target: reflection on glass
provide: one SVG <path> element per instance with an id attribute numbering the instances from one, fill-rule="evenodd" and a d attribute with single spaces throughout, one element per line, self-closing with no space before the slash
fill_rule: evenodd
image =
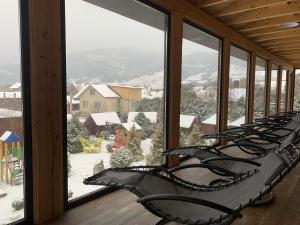
<path id="1" fill-rule="evenodd" d="M 300 69 L 296 69 L 298 70 L 295 70 L 295 80 L 294 87 L 295 85 L 294 92 L 294 97 L 293 110 L 299 111 L 300 109 Z"/>
<path id="2" fill-rule="evenodd" d="M 228 126 L 239 126 L 246 122 L 247 102 L 247 91 L 248 73 L 248 69 L 249 53 L 234 46 L 231 46 L 230 67 L 229 82 L 228 117 Z"/>
<path id="3" fill-rule="evenodd" d="M 12 223 L 24 218 L 24 158 L 23 143 L 24 138 L 23 131 L 23 111 L 21 91 L 22 87 L 21 80 L 20 49 L 19 43 L 20 39 L 19 8 L 19 0 L 2 0 L 0 3 L 0 27 L 1 33 L 0 40 L 0 74 L 1 78 L 0 87 L 0 148 L 0 224 L 7 224 Z"/>
<path id="4" fill-rule="evenodd" d="M 256 64 L 255 77 L 254 96 L 254 119 L 260 118 L 264 117 L 265 107 L 265 99 L 266 75 L 266 61 L 258 57 L 256 57 Z"/>
<path id="5" fill-rule="evenodd" d="M 110 167 L 121 167 L 143 165 L 156 165 L 165 163 L 162 154 L 164 142 L 164 105 L 165 47 L 167 19 L 166 15 L 152 8 L 133 0 L 115 4 L 116 1 L 98 1 L 94 4 L 79 0 L 66 0 L 66 43 L 67 65 L 67 140 L 68 162 L 68 194 L 69 200 L 77 198 L 99 189 L 99 186 L 89 186 L 82 183 L 83 179 Z"/>
<path id="6" fill-rule="evenodd" d="M 286 80 L 287 82 L 287 70 L 283 69 L 282 72 L 281 89 L 280 106 L 280 111 L 285 111 L 286 99 L 287 85 Z"/>
<path id="7" fill-rule="evenodd" d="M 220 40 L 206 33 L 187 24 L 184 24 L 183 31 L 182 62 L 181 100 L 180 131 L 180 146 L 192 146 L 204 144 L 204 141 L 201 137 L 201 134 L 217 133 L 218 103 L 218 93 L 219 71 L 219 50 L 221 42 Z M 209 144 L 215 140 L 209 140 L 205 144 Z"/>
<path id="8" fill-rule="evenodd" d="M 279 69 L 277 65 L 272 65 L 271 76 L 271 87 L 270 92 L 271 90 L 270 97 L 270 109 L 269 114 L 271 115 L 275 113 L 276 113 L 277 95 L 277 91 L 278 75 Z"/>

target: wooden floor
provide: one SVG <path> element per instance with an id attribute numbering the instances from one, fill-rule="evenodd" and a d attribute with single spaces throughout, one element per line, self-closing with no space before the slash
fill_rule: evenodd
<path id="1" fill-rule="evenodd" d="M 117 191 L 68 211 L 57 221 L 56 221 L 50 225 L 153 225 L 160 219 L 147 211 L 139 204 L 136 202 L 136 196 L 126 191 L 120 190 Z M 300 225 L 300 164 L 289 174 L 288 174 L 282 182 L 276 186 L 274 190 L 275 198 L 271 204 L 261 207 L 255 207 L 247 208 L 242 211 L 243 217 L 242 219 L 237 219 L 234 223 L 234 225 Z M 200 175 L 194 171 L 190 177 L 191 179 L 199 181 L 206 182 L 211 178 L 210 172 L 204 172 Z M 173 225 L 177 223 L 169 223 Z"/>

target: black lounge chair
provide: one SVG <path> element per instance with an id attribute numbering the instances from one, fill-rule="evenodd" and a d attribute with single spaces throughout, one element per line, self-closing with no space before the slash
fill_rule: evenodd
<path id="1" fill-rule="evenodd" d="M 105 170 L 91 177 L 84 180 L 84 183 L 90 185 L 103 185 L 125 189 L 133 193 L 140 198 L 136 201 L 141 204 L 152 213 L 162 218 L 157 224 L 161 225 L 173 221 L 185 224 L 211 225 L 214 224 L 229 224 L 236 218 L 241 216 L 240 211 L 245 207 L 262 198 L 264 194 L 268 193 L 299 161 L 299 153 L 293 145 L 289 146 L 277 153 L 272 152 L 265 156 L 262 166 L 253 174 L 222 187 L 202 187 L 198 185 L 190 185 L 181 179 L 171 174 L 175 171 L 167 171 L 160 167 L 140 167 L 109 169 Z"/>

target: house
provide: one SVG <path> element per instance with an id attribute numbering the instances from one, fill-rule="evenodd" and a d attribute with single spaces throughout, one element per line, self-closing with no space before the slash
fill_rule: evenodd
<path id="1" fill-rule="evenodd" d="M 142 88 L 131 87 L 129 86 L 105 85 L 101 84 L 101 85 L 92 84 L 85 87 L 72 98 L 80 102 L 79 108 L 79 112 L 80 116 L 87 116 L 91 113 L 112 112 L 124 112 L 135 111 L 136 107 L 136 103 L 142 99 Z"/>
<path id="2" fill-rule="evenodd" d="M 211 134 L 217 132 L 217 114 L 215 114 L 211 116 L 205 120 L 201 122 L 201 129 L 203 133 L 204 134 Z"/>
<path id="3" fill-rule="evenodd" d="M 10 91 L 8 92 L 0 92 L 0 108 L 3 108 L 11 110 L 21 111 L 22 109 L 22 95 L 20 91 Z"/>
<path id="4" fill-rule="evenodd" d="M 12 131 L 16 132 L 19 136 L 23 136 L 23 123 L 22 112 L 20 111 L 4 109 L 5 108 L 0 108 L 0 135 L 9 130 Z"/>
<path id="5" fill-rule="evenodd" d="M 91 113 L 114 112 L 118 112 L 120 108 L 120 96 L 117 94 L 111 89 L 106 85 L 87 85 L 79 92 L 72 98 L 80 101 L 79 112 L 80 116 L 87 116 Z"/>
<path id="6" fill-rule="evenodd" d="M 120 112 L 126 112 L 135 111 L 136 109 L 136 105 L 141 99 L 142 101 L 142 88 L 140 87 L 125 86 L 113 85 L 108 86 L 116 93 L 120 96 Z"/>
<path id="7" fill-rule="evenodd" d="M 80 102 L 80 101 L 70 97 L 71 96 L 67 96 L 67 113 L 70 114 L 75 113 L 76 115 L 77 111 L 79 114 Z"/>
<path id="8" fill-rule="evenodd" d="M 189 115 L 185 115 L 181 114 L 180 117 L 180 128 L 182 132 L 186 135 L 189 135 L 193 128 L 193 124 L 194 125 L 196 121 L 195 118 L 197 117 Z"/>
<path id="9" fill-rule="evenodd" d="M 17 83 L 12 84 L 9 88 L 10 91 L 21 91 L 22 86 L 20 82 L 15 82 Z"/>
<path id="10" fill-rule="evenodd" d="M 121 122 L 116 112 L 106 112 L 104 113 L 91 113 L 88 117 L 84 123 L 84 127 L 86 127 L 89 135 L 95 135 L 97 136 L 101 134 L 102 132 L 113 133 L 115 132 L 117 126 L 121 124 Z"/>
<path id="11" fill-rule="evenodd" d="M 149 119 L 150 121 L 150 123 L 156 123 L 157 119 L 157 112 L 142 112 L 140 113 L 144 113 L 145 117 Z M 140 112 L 129 112 L 128 115 L 127 122 L 130 123 L 134 122 L 135 118 Z"/>

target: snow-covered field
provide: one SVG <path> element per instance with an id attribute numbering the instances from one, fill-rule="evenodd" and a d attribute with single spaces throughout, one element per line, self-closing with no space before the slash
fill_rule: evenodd
<path id="1" fill-rule="evenodd" d="M 83 180 L 89 176 L 93 175 L 93 166 L 103 160 L 105 169 L 110 167 L 110 156 L 111 154 L 106 151 L 106 146 L 109 142 L 105 140 L 102 144 L 101 151 L 100 153 L 86 153 L 70 154 L 69 157 L 71 165 L 71 172 L 68 179 L 68 186 L 69 192 L 73 192 L 71 199 L 73 199 L 89 193 L 98 189 L 103 188 L 100 186 L 83 185 Z M 141 147 L 144 152 L 145 157 L 149 153 L 150 149 L 151 139 L 147 139 L 141 142 Z M 132 165 L 145 165 L 145 159 L 141 161 L 133 163 Z"/>
<path id="2" fill-rule="evenodd" d="M 23 185 L 19 185 L 11 186 L 10 184 L 6 184 L 5 182 L 0 183 L 0 192 L 4 192 L 8 194 L 4 197 L 0 198 L 0 225 L 2 225 L 14 222 L 14 221 L 22 219 L 24 215 L 24 211 L 23 210 L 19 210 L 17 211 L 12 208 L 12 201 L 17 200 L 19 200 L 23 198 Z"/>

